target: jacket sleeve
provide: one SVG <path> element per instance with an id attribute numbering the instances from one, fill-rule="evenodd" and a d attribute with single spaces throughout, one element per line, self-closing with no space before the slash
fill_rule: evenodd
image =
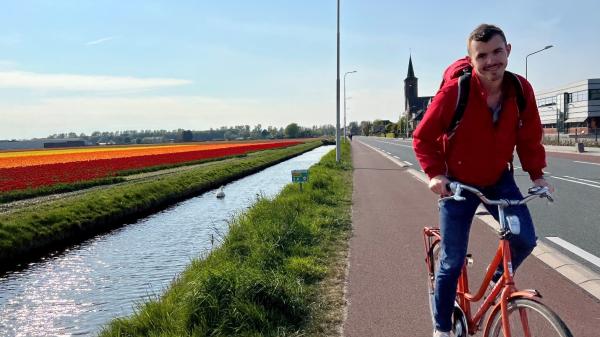
<path id="1" fill-rule="evenodd" d="M 417 158 L 423 170 L 430 179 L 436 176 L 447 174 L 447 168 L 445 160 L 443 144 L 443 138 L 449 126 L 455 110 L 457 97 L 458 93 L 457 82 L 453 81 L 440 89 L 433 99 L 426 111 L 422 120 L 417 127 L 413 135 L 413 147 Z"/>
<path id="2" fill-rule="evenodd" d="M 543 130 L 533 90 L 528 81 L 520 77 L 523 87 L 524 93 L 526 100 L 526 108 L 520 114 L 520 126 L 517 132 L 517 143 L 516 148 L 523 170 L 528 172 L 532 181 L 542 177 L 543 175 L 543 170 L 546 166 L 546 158 L 545 149 L 542 144 Z"/>

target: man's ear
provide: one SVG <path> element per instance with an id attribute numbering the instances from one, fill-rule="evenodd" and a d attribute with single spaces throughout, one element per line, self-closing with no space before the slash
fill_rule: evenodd
<path id="1" fill-rule="evenodd" d="M 509 43 L 507 43 L 506 47 L 507 53 L 507 58 L 510 54 L 511 50 L 511 44 Z"/>

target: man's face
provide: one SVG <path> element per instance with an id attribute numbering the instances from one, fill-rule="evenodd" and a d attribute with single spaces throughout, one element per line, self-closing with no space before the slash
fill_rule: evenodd
<path id="1" fill-rule="evenodd" d="M 476 41 L 470 41 L 469 48 L 469 54 L 473 68 L 479 76 L 491 82 L 500 81 L 502 78 L 507 65 L 511 47 L 510 44 L 506 44 L 500 35 L 494 35 L 488 42 Z"/>

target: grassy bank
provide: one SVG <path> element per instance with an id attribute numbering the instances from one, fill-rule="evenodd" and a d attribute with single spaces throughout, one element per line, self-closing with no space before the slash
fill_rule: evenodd
<path id="1" fill-rule="evenodd" d="M 60 193 L 70 192 L 88 188 L 96 186 L 107 185 L 118 183 L 125 181 L 125 178 L 121 177 L 109 177 L 72 183 L 64 183 L 36 188 L 32 188 L 21 190 L 17 190 L 0 193 L 0 204 L 20 200 L 49 195 Z"/>
<path id="2" fill-rule="evenodd" d="M 173 203 L 193 196 L 297 155 L 319 146 L 321 142 L 312 142 L 281 149 L 267 150 L 250 154 L 242 158 L 237 158 L 205 167 L 158 177 L 145 181 L 128 183 L 76 196 L 21 209 L 0 215 L 0 265 L 6 268 L 24 256 L 45 251 L 51 248 L 70 242 L 81 240 L 100 231 L 104 231 L 140 216 L 148 214 Z"/>
<path id="3" fill-rule="evenodd" d="M 231 223 L 229 232 L 222 245 L 203 259 L 194 260 L 191 264 L 161 297 L 143 303 L 132 317 L 114 320 L 101 332 L 102 336 L 334 336 L 342 319 L 342 285 L 346 247 L 350 229 L 350 210 L 352 186 L 349 144 L 345 144 L 341 164 L 335 163 L 335 151 L 330 152 L 319 163 L 311 168 L 309 181 L 300 192 L 298 185 L 289 185 L 273 200 L 261 199 L 250 209 Z"/>

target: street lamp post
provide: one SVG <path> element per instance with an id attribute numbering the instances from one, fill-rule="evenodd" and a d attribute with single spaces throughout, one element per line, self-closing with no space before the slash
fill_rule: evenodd
<path id="1" fill-rule="evenodd" d="M 336 162 L 340 162 L 341 157 L 340 136 L 340 0 L 337 0 L 337 67 L 336 90 Z"/>
<path id="2" fill-rule="evenodd" d="M 527 71 L 528 71 L 527 67 L 528 57 L 532 55 L 548 49 L 553 47 L 553 45 L 548 45 L 544 47 L 544 48 L 531 53 L 526 56 L 526 80 L 527 78 Z"/>
<path id="3" fill-rule="evenodd" d="M 346 72 L 344 75 L 344 126 L 343 130 L 344 138 L 344 140 L 347 134 L 346 131 L 346 76 L 349 74 L 358 72 L 355 69 L 354 71 Z"/>

